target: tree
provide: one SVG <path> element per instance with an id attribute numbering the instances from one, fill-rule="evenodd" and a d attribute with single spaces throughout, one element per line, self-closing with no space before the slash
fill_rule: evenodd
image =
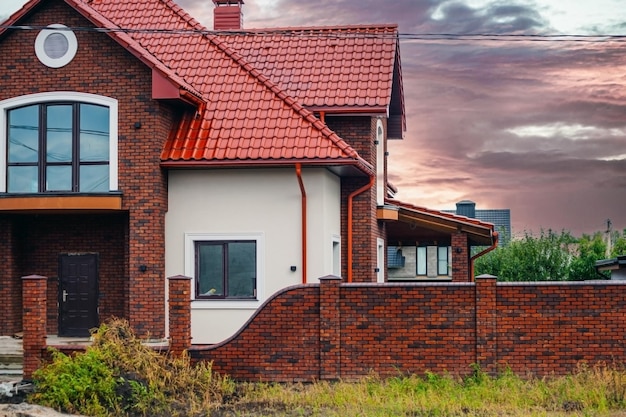
<path id="1" fill-rule="evenodd" d="M 476 275 L 489 274 L 497 276 L 500 281 L 557 281 L 597 279 L 610 277 L 598 275 L 595 269 L 595 262 L 606 258 L 607 243 L 602 231 L 591 235 L 584 235 L 580 238 L 574 238 L 567 230 L 557 234 L 550 230 L 546 231 L 542 230 L 538 237 L 526 232 L 523 238 L 511 241 L 506 247 L 501 247 L 477 259 L 475 263 Z M 626 254 L 626 229 L 621 233 L 613 232 L 611 236 L 612 246 L 611 257 Z"/>

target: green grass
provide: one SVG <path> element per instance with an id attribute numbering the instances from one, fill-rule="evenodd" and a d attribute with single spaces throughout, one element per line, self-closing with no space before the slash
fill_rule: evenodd
<path id="1" fill-rule="evenodd" d="M 599 366 L 591 368 L 582 367 L 574 374 L 568 376 L 544 378 L 521 377 L 507 371 L 494 378 L 479 372 L 468 378 L 459 378 L 448 375 L 427 374 L 423 376 L 412 375 L 381 379 L 374 375 L 355 382 L 319 382 L 311 384 L 275 384 L 253 383 L 238 385 L 238 400 L 221 411 L 224 416 L 346 416 L 481 416 L 590 416 L 615 415 L 626 408 L 626 373 L 614 367 Z"/>

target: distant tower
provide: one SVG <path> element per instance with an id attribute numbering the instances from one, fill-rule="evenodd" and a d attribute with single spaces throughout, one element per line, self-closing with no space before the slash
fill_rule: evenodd
<path id="1" fill-rule="evenodd" d="M 214 14 L 214 30 L 233 30 L 242 29 L 243 25 L 243 19 L 242 6 L 245 2 L 242 0 L 212 0 L 215 5 Z"/>

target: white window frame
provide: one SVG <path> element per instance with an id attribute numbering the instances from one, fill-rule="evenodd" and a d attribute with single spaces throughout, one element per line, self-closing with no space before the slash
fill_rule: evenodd
<path id="1" fill-rule="evenodd" d="M 35 53 L 40 62 L 50 68 L 60 68 L 66 65 L 72 61 L 76 54 L 78 46 L 77 39 L 74 33 L 67 26 L 60 24 L 53 24 L 40 31 L 35 41 Z M 63 55 L 57 58 L 50 57 L 45 50 L 45 43 L 48 37 L 53 35 L 60 35 L 64 37 L 67 42 L 68 48 Z"/>
<path id="2" fill-rule="evenodd" d="M 377 143 L 376 147 L 377 151 L 376 176 L 376 197 L 378 206 L 383 206 L 385 203 L 386 186 L 384 166 L 385 168 L 385 137 L 383 124 L 381 119 L 379 117 L 376 124 L 376 139 Z"/>
<path id="3" fill-rule="evenodd" d="M 385 240 L 381 238 L 377 238 L 377 269 L 376 274 L 378 283 L 384 283 L 385 281 L 386 260 L 385 247 Z"/>
<path id="4" fill-rule="evenodd" d="M 110 117 L 109 120 L 109 130 L 110 134 L 109 143 L 109 191 L 118 191 L 118 100 L 109 97 L 85 93 L 62 91 L 31 94 L 12 98 L 0 101 L 0 193 L 6 193 L 7 181 L 6 174 L 7 176 L 7 114 L 9 110 L 24 106 L 57 101 L 68 101 L 99 105 L 109 108 Z M 73 191 L 72 194 L 80 194 Z"/>
<path id="5" fill-rule="evenodd" d="M 184 249 L 185 271 L 185 276 L 193 278 L 193 283 L 191 291 L 191 296 L 192 308 L 197 309 L 257 309 L 265 300 L 265 234 L 262 232 L 238 233 L 211 233 L 194 232 L 190 233 L 185 233 L 185 245 Z M 256 242 L 257 260 L 256 270 L 257 277 L 256 286 L 257 296 L 256 300 L 246 299 L 196 299 L 195 292 L 196 287 L 195 266 L 195 242 L 200 241 L 229 241 L 232 240 L 247 240 Z"/>
<path id="6" fill-rule="evenodd" d="M 336 235 L 332 235 L 331 240 L 331 274 L 340 277 L 341 275 L 341 240 L 340 236 Z"/>
<path id="7" fill-rule="evenodd" d="M 433 279 L 445 277 L 450 277 L 451 250 L 451 246 L 436 246 L 416 246 L 416 276 L 421 277 L 426 277 L 429 279 Z M 444 250 L 446 255 L 446 273 L 441 273 L 439 266 L 442 259 L 439 256 Z M 429 263 L 430 255 L 434 255 L 434 260 Z M 420 251 L 421 253 L 422 262 L 420 262 Z"/>

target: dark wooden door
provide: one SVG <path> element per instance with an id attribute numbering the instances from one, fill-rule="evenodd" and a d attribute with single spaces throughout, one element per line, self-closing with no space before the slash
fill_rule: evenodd
<path id="1" fill-rule="evenodd" d="M 58 298 L 59 306 L 59 321 L 58 332 L 59 336 L 74 337 L 90 336 L 90 329 L 98 326 L 98 254 L 64 254 L 59 256 L 59 294 Z"/>

